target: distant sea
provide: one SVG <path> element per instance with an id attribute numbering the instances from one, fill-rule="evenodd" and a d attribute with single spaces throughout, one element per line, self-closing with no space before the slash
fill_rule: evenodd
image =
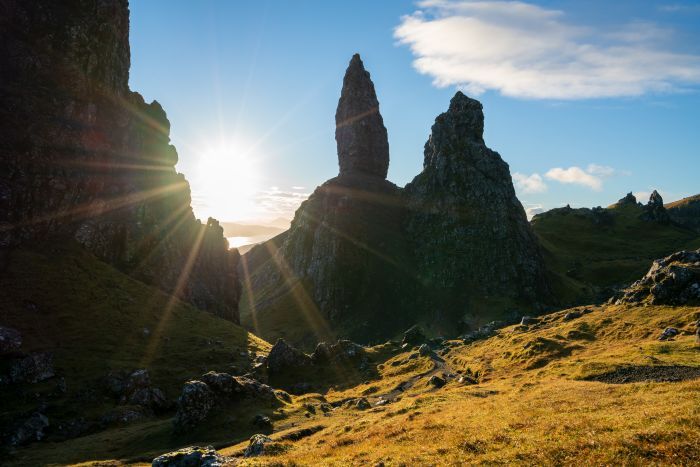
<path id="1" fill-rule="evenodd" d="M 231 248 L 238 248 L 241 254 L 245 253 L 249 250 L 255 245 L 259 243 L 263 242 L 275 236 L 276 234 L 265 234 L 253 236 L 235 236 L 227 237 L 227 239 Z"/>

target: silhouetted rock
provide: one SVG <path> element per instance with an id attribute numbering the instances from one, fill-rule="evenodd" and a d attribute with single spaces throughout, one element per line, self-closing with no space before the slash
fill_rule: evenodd
<path id="1" fill-rule="evenodd" d="M 619 207 L 633 205 L 637 205 L 637 200 L 635 196 L 634 196 L 632 192 L 629 192 L 625 197 L 621 198 L 618 202 L 613 205 L 615 207 Z"/>
<path id="2" fill-rule="evenodd" d="M 417 325 L 414 325 L 405 332 L 403 338 L 402 343 L 412 345 L 419 345 L 426 342 L 427 338 L 421 327 Z"/>
<path id="3" fill-rule="evenodd" d="M 538 242 L 528 222 L 524 209 L 516 197 L 508 166 L 497 153 L 485 146 L 483 138 L 484 121 L 481 104 L 458 91 L 451 101 L 448 111 L 437 117 L 424 151 L 424 170 L 404 189 L 409 211 L 406 225 L 407 234 L 412 242 L 416 271 L 425 286 L 421 298 L 427 307 L 447 310 L 443 314 L 453 314 L 448 318 L 454 322 L 460 314 L 483 305 L 493 298 L 492 309 L 502 308 L 504 301 L 536 308 L 552 299 Z"/>
<path id="4" fill-rule="evenodd" d="M 339 176 L 324 183 L 298 209 L 289 231 L 245 255 L 239 271 L 249 274 L 251 310 L 256 331 L 269 340 L 283 337 L 292 344 L 308 346 L 342 336 L 361 343 L 381 341 L 418 322 L 427 322 L 439 332 L 453 332 L 466 313 L 477 318 L 482 311 L 505 313 L 516 307 L 539 308 L 551 299 L 540 248 L 515 193 L 507 164 L 484 144 L 482 104 L 459 93 L 452 99 L 449 111 L 438 117 L 425 150 L 424 170 L 403 191 L 384 179 L 388 162 L 388 146 L 374 90 L 358 56 L 354 56 L 348 69 L 337 113 Z M 294 332 L 287 332 L 276 323 L 282 317 L 295 325 Z"/>
<path id="5" fill-rule="evenodd" d="M 675 305 L 700 304 L 700 249 L 693 251 L 680 251 L 661 259 L 655 260 L 646 275 L 641 279 L 637 281 L 609 301 L 619 304 L 623 303 L 638 304 L 642 303 Z"/>
<path id="6" fill-rule="evenodd" d="M 359 172 L 380 177 L 384 179 L 387 175 L 389 163 L 389 150 L 387 134 L 379 109 L 379 105 L 373 84 L 368 73 L 365 69 L 359 54 L 355 54 L 352 58 L 345 74 L 341 95 L 335 115 L 336 129 L 335 135 L 341 176 L 350 173 Z"/>
<path id="7" fill-rule="evenodd" d="M 240 288 L 236 271 L 238 250 L 229 251 L 219 223 L 211 219 L 203 226 L 192 214 L 189 184 L 176 170 L 177 152 L 170 142 L 170 124 L 159 102 L 148 103 L 128 87 L 130 59 L 128 2 L 124 0 L 89 0 L 78 2 L 32 2 L 9 0 L 3 3 L 0 19 L 0 122 L 0 248 L 56 242 L 77 241 L 97 256 L 133 276 L 225 318 L 236 321 Z"/>
<path id="8" fill-rule="evenodd" d="M 663 200 L 660 194 L 655 189 L 650 196 L 649 202 L 643 207 L 643 211 L 640 217 L 644 220 L 654 222 L 661 224 L 668 224 L 671 220 L 669 215 L 664 206 Z"/>

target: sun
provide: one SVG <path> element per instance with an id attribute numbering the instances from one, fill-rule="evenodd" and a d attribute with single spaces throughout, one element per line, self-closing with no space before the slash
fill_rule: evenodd
<path id="1" fill-rule="evenodd" d="M 214 217 L 221 221 L 230 221 L 254 218 L 259 207 L 256 202 L 256 196 L 260 190 L 260 176 L 259 157 L 251 146 L 239 141 L 226 141 L 202 149 L 198 156 L 198 163 L 196 173 L 196 190 L 193 186 L 194 203 L 199 206 L 198 213 L 204 217 Z"/>

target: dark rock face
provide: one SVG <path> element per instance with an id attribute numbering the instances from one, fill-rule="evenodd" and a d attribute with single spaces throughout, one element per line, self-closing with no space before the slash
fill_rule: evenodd
<path id="1" fill-rule="evenodd" d="M 380 177 L 384 179 L 387 175 L 389 163 L 389 149 L 387 135 L 379 109 L 379 105 L 373 84 L 368 73 L 365 69 L 359 54 L 355 54 L 351 60 L 343 81 L 343 86 L 335 117 L 336 125 L 336 138 L 341 176 L 348 173 L 359 172 Z"/>
<path id="2" fill-rule="evenodd" d="M 43 414 L 36 412 L 26 419 L 21 424 L 10 437 L 9 442 L 10 445 L 15 446 L 26 444 L 33 441 L 39 441 L 43 439 L 45 435 L 44 430 L 49 427 L 49 419 Z"/>
<path id="3" fill-rule="evenodd" d="M 55 374 L 53 363 L 53 354 L 48 352 L 36 352 L 14 360 L 11 364 L 10 369 L 10 378 L 13 383 L 37 383 L 53 377 Z"/>
<path id="4" fill-rule="evenodd" d="M 409 212 L 406 222 L 407 235 L 413 242 L 413 254 L 417 269 L 433 307 L 465 311 L 492 298 L 537 306 L 551 298 L 539 245 L 526 217 L 525 211 L 516 197 L 508 166 L 497 153 L 485 146 L 483 140 L 483 114 L 481 104 L 458 91 L 452 100 L 448 111 L 437 117 L 425 148 L 424 169 L 404 190 Z"/>
<path id="5" fill-rule="evenodd" d="M 241 269 L 250 285 L 249 306 L 253 314 L 252 327 L 267 340 L 282 337 L 293 344 L 309 346 L 323 340 L 332 341 L 340 337 L 362 343 L 383 340 L 421 321 L 435 324 L 440 332 L 452 332 L 466 312 L 478 316 L 482 309 L 506 311 L 508 307 L 537 307 L 551 299 L 539 246 L 514 191 L 507 163 L 484 145 L 482 105 L 458 92 L 451 102 L 449 111 L 438 117 L 425 147 L 424 171 L 402 190 L 384 179 L 388 165 L 388 145 L 373 86 L 358 56 L 354 56 L 346 74 L 336 117 L 340 175 L 324 183 L 300 206 L 288 231 L 245 255 Z M 283 317 L 304 327 L 304 332 L 285 334 L 274 322 Z"/>
<path id="6" fill-rule="evenodd" d="M 0 248 L 44 242 L 77 241 L 96 255 L 136 277 L 228 319 L 237 321 L 237 303 L 240 293 L 236 271 L 238 251 L 229 251 L 218 222 L 210 220 L 203 226 L 191 213 L 189 184 L 175 169 L 177 154 L 169 139 L 170 124 L 159 102 L 146 103 L 142 97 L 128 88 L 130 59 L 128 5 L 126 0 L 49 2 L 26 2 L 10 0 L 3 2 L 0 24 L 0 127 Z"/>
<path id="7" fill-rule="evenodd" d="M 660 194 L 655 189 L 650 196 L 649 202 L 643 207 L 643 213 L 641 214 L 641 218 L 646 221 L 654 222 L 662 224 L 668 224 L 671 220 L 669 215 L 664 206 L 663 200 Z"/>
<path id="8" fill-rule="evenodd" d="M 690 229 L 700 232 L 700 195 L 695 195 L 670 204 L 665 207 L 672 221 L 677 224 Z"/>
<path id="9" fill-rule="evenodd" d="M 693 305 L 700 304 L 700 249 L 696 251 L 683 251 L 677 252 L 665 258 L 654 261 L 648 273 L 641 279 L 622 291 L 620 295 L 612 298 L 611 302 L 618 304 L 626 303 L 635 304 L 647 303 L 654 305 Z"/>

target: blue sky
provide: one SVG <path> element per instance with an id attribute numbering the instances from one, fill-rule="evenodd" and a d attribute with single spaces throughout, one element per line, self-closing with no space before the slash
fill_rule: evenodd
<path id="1" fill-rule="evenodd" d="M 389 138 L 391 159 L 388 179 L 402 187 L 421 171 L 424 145 L 435 117 L 446 109 L 454 92 L 459 88 L 484 103 L 486 143 L 509 163 L 520 201 L 531 211 L 569 204 L 573 206 L 609 205 L 629 191 L 645 195 L 657 188 L 668 202 L 700 191 L 700 2 L 591 1 L 483 2 L 430 0 L 424 1 L 218 1 L 196 2 L 153 0 L 131 0 L 131 88 L 164 106 L 172 125 L 171 135 L 180 157 L 178 168 L 191 182 L 196 215 L 234 221 L 262 222 L 278 217 L 290 217 L 300 202 L 319 184 L 338 173 L 333 120 L 345 69 L 352 54 L 359 51 L 374 81 Z"/>

